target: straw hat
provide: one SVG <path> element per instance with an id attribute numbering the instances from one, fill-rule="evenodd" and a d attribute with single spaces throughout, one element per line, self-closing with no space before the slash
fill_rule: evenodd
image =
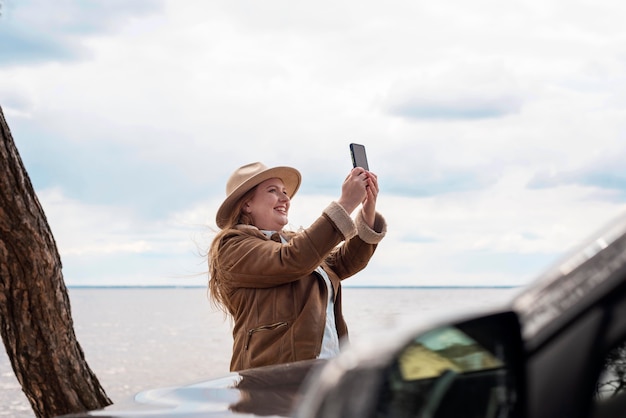
<path id="1" fill-rule="evenodd" d="M 227 182 L 226 189 L 226 198 L 217 211 L 216 219 L 216 223 L 219 228 L 224 228 L 234 208 L 235 203 L 247 192 L 262 182 L 272 178 L 280 178 L 283 182 L 286 188 L 288 196 L 292 199 L 299 187 L 301 182 L 301 175 L 299 171 L 290 167 L 282 166 L 270 168 L 259 162 L 256 162 L 239 167 L 231 176 Z"/>

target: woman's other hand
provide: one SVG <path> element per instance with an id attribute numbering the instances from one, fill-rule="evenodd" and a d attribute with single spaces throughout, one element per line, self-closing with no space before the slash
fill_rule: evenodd
<path id="1" fill-rule="evenodd" d="M 376 203 L 379 190 L 377 177 L 374 173 L 367 171 L 367 177 L 366 196 L 363 202 L 363 209 L 362 207 L 363 218 L 370 228 L 374 228 L 375 217 L 376 213 Z"/>

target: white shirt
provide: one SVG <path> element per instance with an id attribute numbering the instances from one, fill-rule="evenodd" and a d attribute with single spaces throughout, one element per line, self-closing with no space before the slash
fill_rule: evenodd
<path id="1" fill-rule="evenodd" d="M 328 298 L 326 312 L 326 317 L 324 335 L 322 342 L 322 346 L 320 354 L 317 358 L 330 358 L 338 355 L 340 351 L 339 344 L 339 340 L 335 324 L 334 305 L 334 291 L 331 283 L 325 271 L 320 266 L 315 270 L 321 275 L 325 282 L 328 290 Z"/>

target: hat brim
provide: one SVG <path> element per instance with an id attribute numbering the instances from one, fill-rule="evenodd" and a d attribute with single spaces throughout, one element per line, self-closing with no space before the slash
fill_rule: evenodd
<path id="1" fill-rule="evenodd" d="M 285 186 L 288 195 L 291 199 L 295 195 L 299 188 L 301 183 L 301 175 L 299 171 L 293 168 L 285 166 L 280 166 L 267 169 L 247 179 L 235 188 L 226 198 L 217 211 L 216 220 L 216 224 L 222 230 L 227 224 L 235 205 L 243 195 L 256 186 L 266 180 L 273 178 L 278 178 L 282 180 Z"/>

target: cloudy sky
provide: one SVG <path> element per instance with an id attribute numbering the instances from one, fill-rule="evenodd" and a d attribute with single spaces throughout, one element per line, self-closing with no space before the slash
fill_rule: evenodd
<path id="1" fill-rule="evenodd" d="M 626 27 L 623 23 L 626 3 L 615 0 L 438 1 L 392 0 L 385 2 L 342 0 L 308 2 L 270 1 L 84 1 L 2 0 L 0 23 L 0 102 L 18 148 L 41 201 L 60 250 L 67 285 L 204 285 L 207 279 L 205 253 L 215 229 L 214 214 L 224 196 L 225 181 L 234 168 L 251 161 L 294 166 L 303 173 L 303 184 L 292 204 L 291 227 L 308 226 L 339 193 L 341 184 L 351 167 L 348 146 L 351 141 L 366 144 L 372 171 L 378 173 L 381 190 L 378 207 L 389 223 L 389 232 L 367 269 L 345 284 L 360 285 L 521 285 L 528 283 L 601 226 L 621 215 L 626 201 Z"/>

